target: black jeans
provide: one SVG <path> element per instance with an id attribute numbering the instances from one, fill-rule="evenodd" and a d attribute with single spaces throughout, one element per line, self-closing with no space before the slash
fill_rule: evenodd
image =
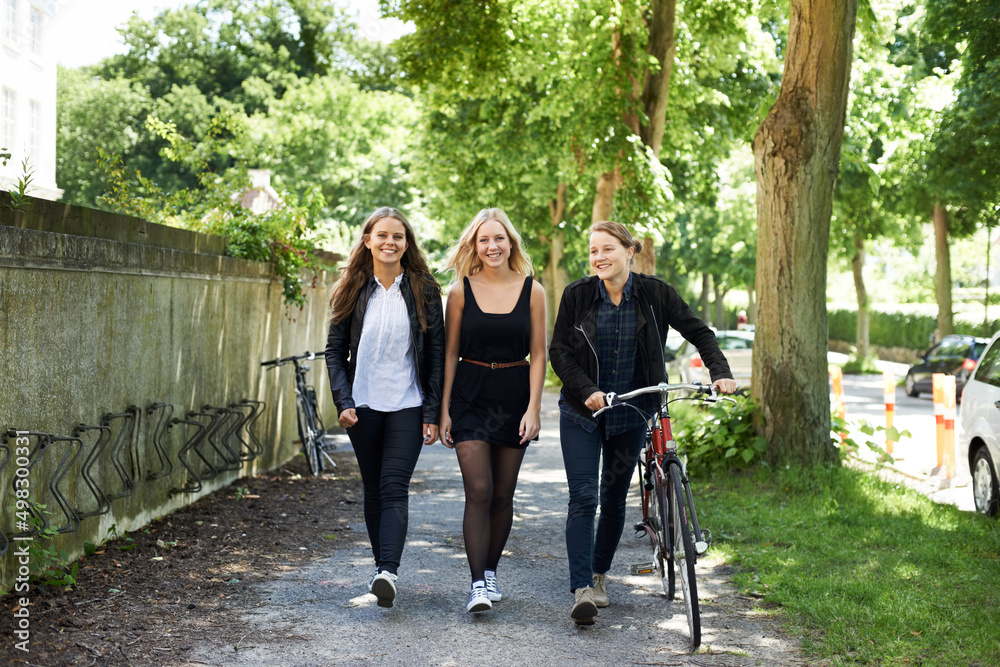
<path id="1" fill-rule="evenodd" d="M 393 412 L 382 412 L 359 406 L 355 411 L 359 421 L 347 430 L 360 468 L 364 493 L 364 515 L 374 557 L 379 570 L 397 573 L 406 537 L 408 522 L 408 491 L 409 483 L 422 447 L 422 408 L 416 407 Z"/>

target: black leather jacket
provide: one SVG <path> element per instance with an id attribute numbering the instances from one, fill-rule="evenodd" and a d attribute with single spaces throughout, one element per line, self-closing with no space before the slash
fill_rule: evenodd
<path id="1" fill-rule="evenodd" d="M 444 362 L 444 325 L 440 292 L 432 285 L 425 288 L 427 332 L 421 332 L 408 276 L 404 273 L 399 286 L 408 310 L 417 370 L 423 396 L 423 423 L 436 424 L 440 421 L 440 408 L 443 382 Z M 339 412 L 356 407 L 352 395 L 352 390 L 356 367 L 357 355 L 370 290 L 365 285 L 361 290 L 356 304 L 351 314 L 335 325 L 331 323 L 325 355 L 330 384 L 334 402 Z M 398 360 L 388 360 L 392 364 Z"/>
<path id="2" fill-rule="evenodd" d="M 696 346 L 710 372 L 712 380 L 733 377 L 727 362 L 719 347 L 714 333 L 691 309 L 673 287 L 655 276 L 632 273 L 637 304 L 637 369 L 642 375 L 643 387 L 667 381 L 664 350 L 668 330 L 671 326 Z M 596 275 L 575 281 L 567 286 L 563 294 L 553 332 L 549 353 L 552 367 L 563 383 L 563 395 L 567 403 L 580 414 L 589 417 L 592 412 L 583 404 L 593 393 L 599 391 L 599 361 L 597 355 L 597 312 L 601 299 Z"/>

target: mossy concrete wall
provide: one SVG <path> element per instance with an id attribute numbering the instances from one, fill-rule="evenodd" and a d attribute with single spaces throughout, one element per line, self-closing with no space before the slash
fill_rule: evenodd
<path id="1" fill-rule="evenodd" d="M 135 529 L 245 475 L 272 469 L 298 453 L 292 366 L 263 372 L 260 361 L 324 348 L 331 275 L 309 276 L 305 309 L 287 307 L 268 264 L 223 257 L 225 240 L 93 210 L 31 199 L 19 214 L 4 208 L 6 194 L 0 192 L 0 433 L 15 430 L 69 436 L 79 424 L 98 425 L 107 414 L 121 414 L 134 405 L 141 411 L 133 442 L 118 452 L 134 489 L 111 502 L 107 513 L 80 519 L 78 527 L 55 538 L 54 545 L 78 556 L 85 541 L 100 543 L 113 525 L 119 532 Z M 261 455 L 203 481 L 198 492 L 175 492 L 197 486 L 177 456 L 196 426 L 176 424 L 160 442 L 170 461 L 170 475 L 152 443 L 158 412 L 148 413 L 153 404 L 169 403 L 178 419 L 205 406 L 229 406 L 247 398 L 267 402 L 253 429 L 263 448 Z M 104 495 L 124 494 L 128 485 L 111 459 L 112 442 L 89 461 L 100 431 L 85 431 L 78 441 L 58 440 L 30 457 L 29 486 L 32 500 L 47 504 L 50 524 L 58 529 L 70 523 L 53 492 L 60 495 L 81 515 L 101 508 L 102 501 L 85 482 L 84 467 Z M 9 436 L 0 452 L 0 529 L 8 539 L 21 530 L 15 509 L 16 440 Z M 322 413 L 332 423 L 335 416 L 321 357 L 311 363 L 310 380 L 316 387 Z M 17 569 L 14 540 L 0 558 L 0 591 L 11 590 Z M 207 441 L 197 448 L 218 468 L 222 458 Z M 201 477 L 208 466 L 190 450 L 184 458 Z M 125 421 L 111 420 L 112 433 Z M 60 464 L 68 466 L 60 478 Z M 29 438 L 32 448 L 40 439 Z"/>

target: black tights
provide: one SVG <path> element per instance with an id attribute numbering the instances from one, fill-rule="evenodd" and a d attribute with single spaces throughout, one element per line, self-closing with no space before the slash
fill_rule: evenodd
<path id="1" fill-rule="evenodd" d="M 513 499 L 520 467 L 526 450 L 492 445 L 482 441 L 466 441 L 455 444 L 463 478 L 466 498 L 463 529 L 467 555 L 473 581 L 484 579 L 486 569 L 496 570 L 511 530 L 513 518 Z"/>

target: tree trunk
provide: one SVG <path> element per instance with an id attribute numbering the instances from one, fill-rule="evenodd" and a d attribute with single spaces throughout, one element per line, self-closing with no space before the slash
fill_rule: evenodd
<path id="1" fill-rule="evenodd" d="M 660 63 L 660 70 L 656 72 L 647 69 L 642 96 L 642 104 L 648 118 L 648 124 L 640 126 L 640 136 L 644 144 L 649 147 L 658 158 L 660 153 L 665 126 L 667 101 L 672 70 L 676 50 L 675 31 L 675 22 L 676 0 L 653 0 L 649 22 L 649 40 L 647 52 Z"/>
<path id="2" fill-rule="evenodd" d="M 565 202 L 566 184 L 560 184 L 557 189 L 556 199 L 549 202 L 552 233 L 541 239 L 549 246 L 549 254 L 548 261 L 542 272 L 542 277 L 546 295 L 546 314 L 547 318 L 546 327 L 547 339 L 551 338 L 555 320 L 564 290 L 568 283 L 568 279 L 565 269 L 559 265 L 564 254 L 564 231 L 559 226 L 563 221 L 565 210 Z"/>
<path id="3" fill-rule="evenodd" d="M 933 217 L 935 236 L 936 262 L 936 297 L 938 308 L 938 326 L 935 337 L 936 341 L 947 335 L 955 333 L 953 317 L 950 259 L 950 252 L 948 244 L 948 213 L 944 206 L 939 202 L 934 205 Z"/>
<path id="4" fill-rule="evenodd" d="M 758 242 L 756 280 L 757 305 L 753 368 L 752 398 L 760 408 L 754 418 L 758 432 L 769 440 L 768 460 L 808 465 L 839 460 L 830 438 L 831 416 L 828 387 L 826 285 L 826 273 L 832 200 L 844 130 L 857 0 L 791 0 L 788 44 L 780 95 L 756 133 L 753 143 L 757 189 Z"/>
<path id="5" fill-rule="evenodd" d="M 648 38 L 647 53 L 661 65 L 657 70 L 647 69 L 642 85 L 633 80 L 633 90 L 626 92 L 632 99 L 640 102 L 648 120 L 644 125 L 633 111 L 626 113 L 623 121 L 658 158 L 661 149 L 666 120 L 666 107 L 676 47 L 675 26 L 676 0 L 653 0 L 648 19 Z M 592 217 L 592 222 L 610 220 L 616 190 L 621 186 L 620 170 L 616 169 L 612 172 L 603 173 L 598 177 Z M 636 258 L 636 271 L 653 275 L 655 271 L 655 249 L 651 238 L 647 238 L 642 251 Z M 619 40 L 621 36 L 616 33 L 614 39 Z M 614 46 L 617 53 L 618 42 Z"/>
<path id="6" fill-rule="evenodd" d="M 636 272 L 651 275 L 655 275 L 655 257 L 654 240 L 651 236 L 647 236 L 642 239 L 642 252 L 635 255 L 635 263 L 633 268 Z"/>
<path id="7" fill-rule="evenodd" d="M 711 289 L 710 274 L 702 272 L 702 282 L 700 300 L 700 313 L 701 319 L 707 323 L 711 321 L 710 312 L 710 306 L 709 297 Z"/>
<path id="8" fill-rule="evenodd" d="M 864 240 L 856 237 L 855 242 L 856 251 L 852 259 L 852 271 L 856 291 L 857 307 L 856 339 L 857 357 L 862 359 L 869 357 L 869 326 L 870 322 L 869 307 L 869 300 L 864 282 L 863 269 L 865 254 Z"/>
<path id="9" fill-rule="evenodd" d="M 756 309 L 755 294 L 753 286 L 747 286 L 748 302 L 747 314 L 748 318 L 748 323 L 756 325 Z"/>
<path id="10" fill-rule="evenodd" d="M 725 325 L 724 298 L 729 290 L 723 288 L 717 276 L 713 278 L 715 314 L 714 322 L 717 329 L 722 330 L 732 328 Z"/>

